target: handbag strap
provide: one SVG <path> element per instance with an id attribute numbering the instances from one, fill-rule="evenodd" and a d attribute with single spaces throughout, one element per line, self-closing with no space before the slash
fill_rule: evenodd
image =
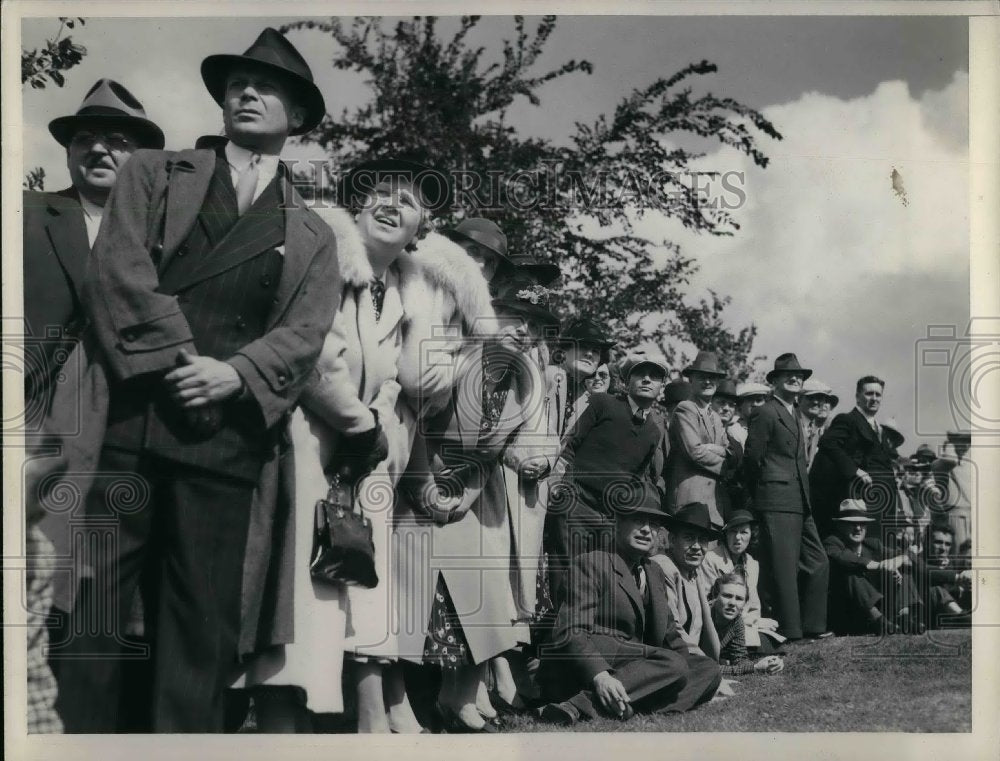
<path id="1" fill-rule="evenodd" d="M 346 490 L 347 503 L 346 508 L 347 512 L 357 513 L 363 517 L 364 511 L 359 499 L 355 498 L 355 485 L 344 483 L 340 473 L 338 472 L 331 478 L 328 489 L 326 501 L 330 503 L 343 507 L 340 500 L 341 494 L 341 489 Z"/>

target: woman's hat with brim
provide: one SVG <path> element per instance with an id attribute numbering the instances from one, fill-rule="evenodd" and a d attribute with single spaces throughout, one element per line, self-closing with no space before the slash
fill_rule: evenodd
<path id="1" fill-rule="evenodd" d="M 59 144 L 67 148 L 77 130 L 91 128 L 107 129 L 122 128 L 135 135 L 141 148 L 162 149 L 165 143 L 163 131 L 147 117 L 142 105 L 124 86 L 113 80 L 104 78 L 97 81 L 87 93 L 80 107 L 75 114 L 56 118 L 49 123 L 49 131 Z"/>
<path id="2" fill-rule="evenodd" d="M 561 269 L 553 262 L 543 262 L 528 252 L 510 252 L 509 257 L 519 272 L 523 272 L 543 286 L 548 286 L 561 276 Z"/>
<path id="3" fill-rule="evenodd" d="M 341 205 L 349 207 L 368 195 L 382 182 L 408 183 L 416 190 L 424 207 L 433 213 L 439 213 L 448 209 L 452 203 L 451 185 L 446 174 L 418 162 L 404 158 L 382 158 L 362 162 L 348 171 L 341 180 L 338 194 Z"/>
<path id="4" fill-rule="evenodd" d="M 698 373 L 719 378 L 725 378 L 726 374 L 719 366 L 717 357 L 714 352 L 704 351 L 699 351 L 694 362 L 682 371 L 682 375 L 689 377 L 693 373 Z"/>
<path id="5" fill-rule="evenodd" d="M 589 344 L 597 346 L 603 352 L 615 346 L 616 342 L 608 337 L 607 332 L 596 322 L 587 318 L 577 318 L 568 322 L 563 328 L 559 338 L 560 344 Z"/>
<path id="6" fill-rule="evenodd" d="M 664 522 L 669 530 L 694 530 L 712 539 L 718 539 L 721 535 L 719 527 L 711 523 L 709 508 L 706 504 L 699 502 L 691 502 L 682 506 L 674 513 L 666 517 Z"/>
<path id="7" fill-rule="evenodd" d="M 812 370 L 801 367 L 800 363 L 794 353 L 786 353 L 777 357 L 773 369 L 767 373 L 766 380 L 771 383 L 774 376 L 779 373 L 786 372 L 796 372 L 803 375 L 804 380 L 809 378 L 812 374 Z"/>
<path id="8" fill-rule="evenodd" d="M 868 512 L 864 502 L 856 499 L 845 499 L 840 504 L 838 513 L 835 517 L 835 521 L 858 523 L 865 523 L 874 522 L 873 518 L 868 517 Z"/>
<path id="9" fill-rule="evenodd" d="M 515 263 L 509 255 L 507 238 L 500 227 L 494 221 L 476 217 L 462 220 L 455 228 L 443 231 L 443 235 L 460 244 L 466 241 L 475 243 L 489 250 L 499 258 L 501 266 L 505 266 L 509 269 L 515 267 Z"/>
<path id="10" fill-rule="evenodd" d="M 885 430 L 892 446 L 897 447 L 901 446 L 905 442 L 905 438 L 900 431 L 898 422 L 893 418 L 889 418 L 881 423 L 881 427 Z"/>
<path id="11" fill-rule="evenodd" d="M 956 442 L 961 443 L 971 444 L 971 431 L 964 431 L 960 430 L 958 431 L 950 431 L 946 432 L 946 437 L 947 441 L 954 443 Z"/>
<path id="12" fill-rule="evenodd" d="M 500 294 L 491 301 L 495 310 L 509 310 L 533 320 L 543 326 L 554 327 L 559 325 L 559 320 L 550 308 L 551 292 L 546 288 L 524 279 L 513 279 L 503 283 Z"/>
<path id="13" fill-rule="evenodd" d="M 937 456 L 933 449 L 926 443 L 922 443 L 918 447 L 912 458 L 922 466 L 930 466 L 937 458 Z"/>
<path id="14" fill-rule="evenodd" d="M 758 521 L 748 510 L 737 510 L 731 515 L 722 529 L 723 533 L 735 528 L 746 525 L 756 525 Z"/>
<path id="15" fill-rule="evenodd" d="M 325 104 L 322 94 L 314 82 L 311 69 L 299 52 L 280 32 L 268 26 L 242 55 L 217 54 L 206 57 L 201 63 L 201 73 L 204 84 L 215 101 L 222 107 L 224 101 L 228 76 L 233 69 L 239 67 L 258 67 L 279 76 L 285 82 L 297 104 L 304 108 L 306 113 L 303 123 L 289 134 L 294 135 L 305 134 L 317 126 L 326 114 Z"/>
<path id="16" fill-rule="evenodd" d="M 723 379 L 718 384 L 713 398 L 728 398 L 733 400 L 734 402 L 738 399 L 736 391 L 736 383 L 730 379 Z"/>

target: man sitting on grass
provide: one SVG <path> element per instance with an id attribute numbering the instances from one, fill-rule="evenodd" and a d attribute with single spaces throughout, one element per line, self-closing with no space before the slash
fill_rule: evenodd
<path id="1" fill-rule="evenodd" d="M 875 523 L 869 516 L 864 502 L 856 499 L 844 499 L 835 521 L 835 532 L 823 541 L 830 562 L 829 619 L 836 634 L 893 633 L 898 629 L 906 633 L 922 633 L 925 628 L 920 615 L 920 600 L 912 576 L 913 553 L 906 551 L 895 553 L 887 549 L 878 538 L 867 536 L 868 523 Z"/>
<path id="2" fill-rule="evenodd" d="M 660 568 L 648 560 L 657 527 L 668 517 L 660 509 L 658 498 L 650 488 L 629 511 L 626 507 L 616 513 L 614 550 L 595 550 L 577 557 L 571 567 L 566 599 L 559 608 L 552 644 L 543 651 L 542 677 L 554 699 L 563 701 L 548 704 L 538 711 L 542 720 L 566 725 L 603 716 L 626 720 L 635 713 L 683 712 L 711 699 L 722 681 L 719 666 L 710 658 L 691 654 L 669 612 L 665 579 Z"/>

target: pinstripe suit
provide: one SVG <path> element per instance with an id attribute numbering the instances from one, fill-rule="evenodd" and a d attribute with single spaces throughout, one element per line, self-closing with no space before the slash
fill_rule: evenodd
<path id="1" fill-rule="evenodd" d="M 118 546 L 106 556 L 94 557 L 93 595 L 105 595 L 118 628 L 72 639 L 68 653 L 104 656 L 62 663 L 60 707 L 68 731 L 115 731 L 120 678 L 118 658 L 124 644 L 120 636 L 137 581 L 142 574 L 144 600 L 154 622 L 152 725 L 159 732 L 201 732 L 222 730 L 222 695 L 237 655 L 242 573 L 251 502 L 262 466 L 274 453 L 274 439 L 316 359 L 337 305 L 339 286 L 332 237 L 320 220 L 304 208 L 281 170 L 248 211 L 239 217 L 230 173 L 221 152 L 199 150 L 177 153 L 138 151 L 120 178 L 97 242 L 84 301 L 111 374 L 108 424 L 97 475 L 86 507 L 89 520 L 114 519 Z M 166 397 L 160 377 L 174 366 L 180 348 L 230 362 L 244 379 L 245 392 L 218 405 L 213 425 L 199 427 Z M 115 490 L 116 472 L 139 476 L 139 509 L 125 510 Z M 81 592 L 74 612 L 77 620 L 89 612 L 96 599 Z"/>

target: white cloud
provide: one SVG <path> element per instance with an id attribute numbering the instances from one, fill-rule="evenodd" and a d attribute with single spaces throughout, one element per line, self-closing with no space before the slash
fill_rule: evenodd
<path id="1" fill-rule="evenodd" d="M 671 220 L 644 219 L 639 230 L 654 240 L 668 238 L 681 243 L 685 254 L 696 257 L 701 269 L 693 284 L 692 296 L 710 287 L 734 298 L 728 317 L 734 325 L 755 321 L 759 329 L 755 350 L 772 358 L 789 350 L 839 390 L 844 410 L 851 402 L 855 378 L 872 371 L 889 380 L 885 405 L 909 433 L 913 428 L 914 342 L 926 334 L 926 325 L 968 320 L 968 159 L 967 150 L 968 74 L 957 72 L 948 87 L 914 99 L 903 82 L 884 82 L 868 96 L 847 101 L 814 92 L 764 111 L 785 138 L 765 145 L 772 163 L 762 171 L 741 155 L 726 149 L 704 160 L 706 167 L 745 172 L 747 203 L 734 214 L 742 229 L 733 237 L 721 238 L 690 233 Z M 894 168 L 900 175 L 909 205 L 894 193 L 891 177 Z M 942 429 L 949 427 L 942 399 Z"/>

